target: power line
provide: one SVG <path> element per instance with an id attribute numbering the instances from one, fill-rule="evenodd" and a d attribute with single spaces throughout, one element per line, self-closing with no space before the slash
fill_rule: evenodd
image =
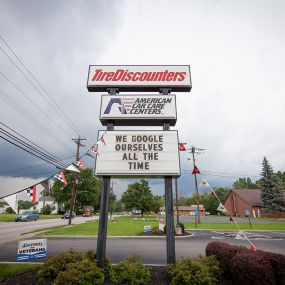
<path id="1" fill-rule="evenodd" d="M 39 164 L 36 164 L 34 165 L 21 168 L 11 169 L 3 171 L 0 174 L 0 176 L 4 176 L 2 175 L 8 173 L 13 172 L 20 172 L 34 168 L 38 168 L 41 167 L 46 166 L 50 163 L 43 163 Z M 69 157 L 61 159 L 63 160 L 63 161 L 74 157 L 72 156 Z"/>
<path id="2" fill-rule="evenodd" d="M 19 136 L 17 137 L 8 131 L 0 127 L 0 131 L 6 138 L 2 136 L 1 137 L 7 141 L 16 145 L 26 151 L 38 157 L 39 157 L 47 162 L 51 163 L 57 166 L 59 165 L 64 166 L 66 166 L 65 162 L 64 162 L 43 148 L 34 143 L 30 140 L 25 137 L 6 125 L 2 123 L 1 124 Z M 19 138 L 20 137 L 24 139 L 25 141 Z"/>
<path id="3" fill-rule="evenodd" d="M 50 99 L 54 104 L 54 106 L 47 101 L 50 105 L 66 122 L 76 133 L 80 133 L 80 131 L 79 129 L 71 119 L 65 114 L 63 110 L 55 101 L 52 97 L 46 90 L 36 77 L 33 74 L 30 70 L 16 54 L 4 39 L 0 34 L 0 39 L 4 42 L 7 47 L 17 59 L 28 73 L 34 80 L 43 91 Z M 41 92 L 39 92 L 42 96 Z"/>
<path id="4" fill-rule="evenodd" d="M 0 89 L 0 99 L 1 99 L 17 112 L 22 116 L 26 118 L 29 122 L 46 136 L 60 143 L 60 146 L 63 147 L 63 145 L 61 144 L 66 144 L 66 145 L 69 149 L 71 149 L 70 146 L 67 145 L 67 143 L 56 136 L 51 134 L 47 129 L 34 118 L 21 106 L 5 91 Z M 49 133 L 49 137 L 48 135 Z"/>
<path id="5" fill-rule="evenodd" d="M 66 134 L 68 138 L 70 138 L 69 134 L 68 134 L 64 128 L 63 128 L 44 110 L 32 100 L 14 83 L 9 79 L 7 75 L 0 71 L 0 73 L 2 76 L 4 78 L 20 92 L 35 108 L 39 109 L 41 113 L 45 116 L 58 128 L 64 133 Z M 1 50 L 1 46 L 0 48 Z"/>

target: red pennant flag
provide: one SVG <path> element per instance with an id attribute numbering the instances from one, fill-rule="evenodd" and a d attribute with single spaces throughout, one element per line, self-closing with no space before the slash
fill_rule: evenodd
<path id="1" fill-rule="evenodd" d="M 54 176 L 54 177 L 64 183 L 64 185 L 67 185 L 68 184 L 62 171 L 60 172 Z"/>
<path id="2" fill-rule="evenodd" d="M 185 145 L 183 143 L 179 143 L 178 145 L 179 149 L 179 151 L 186 151 Z"/>
<path id="3" fill-rule="evenodd" d="M 250 250 L 251 251 L 256 251 L 256 247 L 252 244 L 251 243 Z"/>
<path id="4" fill-rule="evenodd" d="M 200 172 L 196 165 L 195 164 L 192 172 L 192 176 L 194 174 L 200 174 Z"/>
<path id="5" fill-rule="evenodd" d="M 105 145 L 106 145 L 106 143 L 103 137 L 103 134 L 99 140 L 99 141 Z"/>
<path id="6" fill-rule="evenodd" d="M 36 185 L 34 185 L 29 188 L 25 190 L 25 192 L 30 199 L 31 199 L 34 205 L 36 202 Z"/>
<path id="7" fill-rule="evenodd" d="M 97 145 L 93 145 L 90 150 L 92 152 L 96 154 L 97 155 L 99 155 L 98 149 Z"/>
<path id="8" fill-rule="evenodd" d="M 81 160 L 77 161 L 76 160 L 75 165 L 76 165 L 84 169 L 88 168 L 87 167 L 83 161 Z"/>
<path id="9" fill-rule="evenodd" d="M 36 185 L 34 185 L 33 188 L 33 193 L 32 200 L 33 204 L 36 204 Z"/>

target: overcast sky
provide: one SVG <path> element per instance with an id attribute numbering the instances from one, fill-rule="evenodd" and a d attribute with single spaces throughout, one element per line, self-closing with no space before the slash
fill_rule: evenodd
<path id="1" fill-rule="evenodd" d="M 196 158 L 199 169 L 212 173 L 204 176 L 212 186 L 231 186 L 236 176 L 257 178 L 261 170 L 262 159 L 266 155 L 275 170 L 285 171 L 284 95 L 285 61 L 285 1 L 164 1 L 94 1 L 1 0 L 0 5 L 0 34 L 22 61 L 29 68 L 51 97 L 87 139 L 86 147 L 90 147 L 96 140 L 98 129 L 103 129 L 99 121 L 100 93 L 87 93 L 86 84 L 89 64 L 162 64 L 191 65 L 193 87 L 191 93 L 177 93 L 178 122 L 175 127 L 179 132 L 180 141 L 206 150 Z M 75 146 L 71 139 L 78 135 L 51 107 L 19 71 L 7 56 L 19 64 L 1 39 L 0 42 L 0 70 L 0 89 L 7 94 L 31 116 L 37 127 L 16 111 L 0 98 L 0 113 L 1 121 L 31 140 L 67 162 L 74 160 Z M 0 138 L 0 191 L 12 193 L 30 185 L 35 181 L 53 175 L 57 170 L 8 143 Z M 179 190 L 187 196 L 194 190 L 191 174 L 183 174 L 179 181 Z M 151 181 L 156 193 L 163 193 L 163 180 Z M 192 169 L 191 161 L 187 163 L 184 152 L 181 156 L 181 170 Z M 126 189 L 127 180 L 117 182 L 115 189 L 118 193 Z M 85 157 L 84 162 L 91 166 L 95 162 Z M 17 86 L 21 92 L 8 82 L 7 77 Z M 86 152 L 87 148 L 80 151 Z"/>

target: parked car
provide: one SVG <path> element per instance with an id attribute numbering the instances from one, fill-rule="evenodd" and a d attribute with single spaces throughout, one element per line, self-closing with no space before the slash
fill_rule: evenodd
<path id="1" fill-rule="evenodd" d="M 71 212 L 67 211 L 66 211 L 63 216 L 62 219 L 69 219 L 69 213 Z M 74 212 L 72 212 L 72 217 L 73 219 L 76 215 L 76 213 Z"/>
<path id="2" fill-rule="evenodd" d="M 16 216 L 15 222 L 22 221 L 27 221 L 25 222 L 33 220 L 37 221 L 39 219 L 39 215 L 38 211 L 25 211 L 21 213 Z"/>

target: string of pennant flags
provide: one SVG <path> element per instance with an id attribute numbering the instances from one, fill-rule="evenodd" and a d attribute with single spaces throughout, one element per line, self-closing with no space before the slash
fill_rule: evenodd
<path id="1" fill-rule="evenodd" d="M 9 205 L 13 203 L 13 208 L 17 208 L 17 194 L 24 191 L 30 200 L 35 204 L 36 202 L 36 186 L 40 184 L 46 191 L 51 192 L 50 180 L 54 178 L 62 182 L 65 186 L 69 184 L 68 183 L 64 175 L 64 171 L 80 172 L 76 166 L 82 169 L 86 169 L 87 167 L 85 163 L 80 159 L 64 169 L 42 181 L 32 186 L 18 191 L 12 194 L 7 195 L 0 198 L 1 199 L 5 198 Z M 217 195 L 214 190 L 210 185 L 204 177 L 201 181 L 202 185 L 209 188 L 214 196 L 219 202 L 217 210 L 225 214 L 229 215 L 230 219 L 235 225 L 239 231 L 236 238 L 245 238 L 250 244 L 250 250 L 254 251 L 256 248 L 244 231 L 242 231 L 240 227 L 233 217 L 230 214 Z M 104 137 L 106 130 L 99 139 L 83 156 L 86 155 L 90 156 L 96 159 L 96 157 L 100 155 L 98 145 L 107 145 Z M 201 174 L 201 173 L 197 166 L 194 164 L 192 172 L 192 175 L 197 174 Z M 178 143 L 178 150 L 182 152 L 187 150 L 183 143 Z M 97 156 L 95 157 L 89 153 L 89 151 Z M 190 158 L 187 159 L 190 160 Z"/>
<path id="2" fill-rule="evenodd" d="M 82 169 L 86 169 L 87 167 L 85 163 L 80 159 L 79 160 L 72 163 L 69 166 L 55 174 L 27 188 L 22 189 L 15 192 L 11 194 L 0 197 L 0 199 L 5 199 L 8 204 L 16 211 L 18 202 L 17 195 L 18 194 L 22 192 L 24 192 L 31 201 L 35 204 L 36 202 L 36 195 L 37 185 L 41 185 L 48 193 L 51 193 L 51 189 L 50 182 L 51 179 L 56 179 L 62 182 L 65 186 L 69 184 L 68 183 L 65 177 L 64 172 L 64 171 L 68 170 L 66 171 L 81 172 L 74 166 L 76 166 Z M 89 152 L 90 151 L 95 154 L 99 156 L 98 145 L 106 145 L 106 143 L 104 137 L 106 130 L 101 137 L 99 139 L 85 154 L 81 156 L 88 155 L 94 158 Z"/>

